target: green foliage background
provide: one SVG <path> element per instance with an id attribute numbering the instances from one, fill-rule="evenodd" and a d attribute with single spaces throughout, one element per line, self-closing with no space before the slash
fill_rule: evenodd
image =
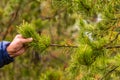
<path id="1" fill-rule="evenodd" d="M 0 5 L 0 40 L 12 41 L 12 40 L 16 34 L 21 33 L 25 37 L 33 37 L 33 43 L 27 44 L 29 47 L 25 54 L 21 56 L 16 58 L 14 62 L 8 65 L 7 65 L 0 69 L 0 80 L 120 80 L 120 42 L 120 36 L 119 38 L 120 30 L 120 0 L 1 0 Z"/>

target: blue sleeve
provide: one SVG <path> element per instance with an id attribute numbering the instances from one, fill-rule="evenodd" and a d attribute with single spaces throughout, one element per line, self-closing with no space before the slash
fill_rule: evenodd
<path id="1" fill-rule="evenodd" d="M 0 42 L 0 68 L 7 64 L 9 64 L 9 63 L 14 61 L 14 59 L 10 57 L 6 49 L 6 47 L 11 43 L 4 41 L 2 42 Z"/>

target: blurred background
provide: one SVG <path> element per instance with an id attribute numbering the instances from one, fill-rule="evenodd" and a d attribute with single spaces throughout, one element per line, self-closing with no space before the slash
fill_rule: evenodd
<path id="1" fill-rule="evenodd" d="M 10 41 L 18 34 L 17 30 L 17 26 L 25 22 L 31 23 L 36 28 L 36 32 L 40 35 L 45 35 L 50 37 L 51 41 L 51 46 L 41 53 L 39 50 L 35 51 L 30 49 L 26 51 L 24 55 L 17 57 L 14 62 L 1 68 L 0 69 L 0 80 L 120 80 L 120 35 L 119 37 L 120 31 L 120 0 L 0 0 L 0 41 Z"/>

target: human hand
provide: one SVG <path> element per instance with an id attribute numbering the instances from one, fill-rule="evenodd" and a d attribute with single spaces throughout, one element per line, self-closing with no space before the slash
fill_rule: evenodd
<path id="1" fill-rule="evenodd" d="M 16 36 L 7 48 L 7 51 L 11 58 L 12 56 L 13 58 L 22 54 L 25 52 L 25 48 L 24 44 L 27 43 L 32 42 L 33 39 L 31 38 L 26 38 L 26 39 L 21 35 L 16 35 Z"/>

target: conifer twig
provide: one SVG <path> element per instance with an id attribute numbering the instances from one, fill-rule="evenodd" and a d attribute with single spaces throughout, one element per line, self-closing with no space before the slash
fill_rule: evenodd
<path id="1" fill-rule="evenodd" d="M 120 45 L 115 45 L 117 46 L 111 46 L 105 48 L 107 49 L 118 48 L 120 48 Z"/>
<path id="2" fill-rule="evenodd" d="M 104 78 L 105 78 L 114 71 L 120 66 L 115 66 L 115 67 L 103 76 L 100 80 L 104 80 Z"/>
<path id="3" fill-rule="evenodd" d="M 108 47 L 108 45 L 109 45 L 115 41 L 118 37 L 120 34 L 120 32 L 118 33 L 117 34 L 113 40 L 112 40 L 108 43 L 102 46 L 100 49 L 104 47 L 108 49 L 111 48 L 115 48 L 115 45 L 114 47 Z M 117 46 L 116 46 L 117 49 L 119 47 Z"/>
<path id="4" fill-rule="evenodd" d="M 78 48 L 78 46 L 64 45 L 54 44 L 50 44 L 50 46 L 57 47 L 67 47 Z"/>
<path id="5" fill-rule="evenodd" d="M 115 36 L 116 37 L 107 44 L 109 44 L 113 42 L 117 39 L 120 34 L 120 32 Z"/>
<path id="6" fill-rule="evenodd" d="M 72 45 L 74 46 L 68 45 L 63 45 L 55 44 L 51 44 L 48 46 L 57 47 L 67 47 L 78 48 L 80 46 Z M 120 45 L 115 45 L 117 46 L 110 46 L 106 47 L 106 49 L 119 48 L 120 48 Z"/>

